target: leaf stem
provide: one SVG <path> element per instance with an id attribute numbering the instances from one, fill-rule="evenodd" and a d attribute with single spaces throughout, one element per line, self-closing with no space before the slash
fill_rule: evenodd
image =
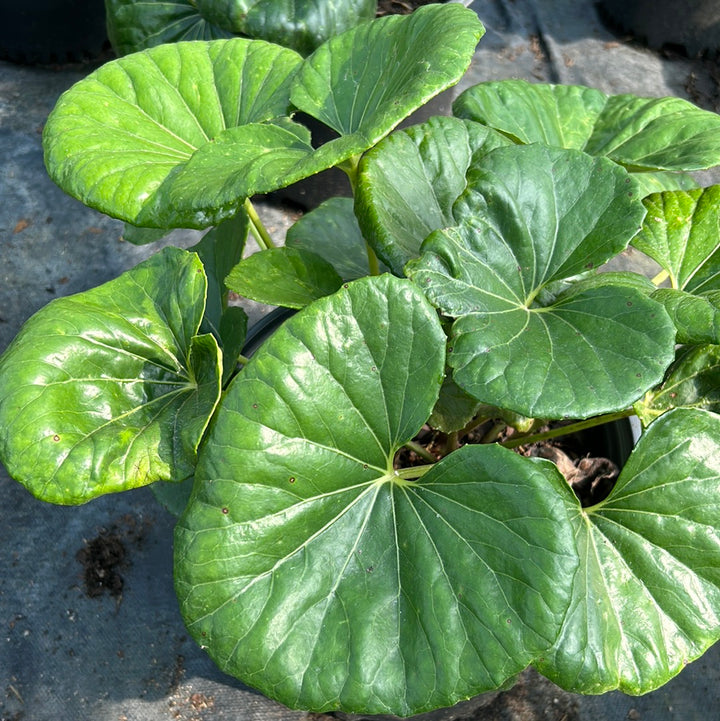
<path id="1" fill-rule="evenodd" d="M 242 354 L 238 354 L 237 358 L 237 362 L 241 364 L 246 365 L 249 361 L 250 359 Z"/>
<path id="2" fill-rule="evenodd" d="M 435 464 L 429 464 L 431 465 L 416 466 L 400 469 L 393 472 L 395 476 L 406 480 L 410 480 L 418 478 L 422 476 L 434 467 Z"/>
<path id="3" fill-rule="evenodd" d="M 368 260 L 369 274 L 372 276 L 378 276 L 380 273 L 379 268 L 379 264 L 378 259 L 374 251 L 367 241 L 365 243 L 366 247 L 366 251 Z"/>
<path id="4" fill-rule="evenodd" d="M 661 270 L 656 276 L 652 278 L 651 282 L 656 286 L 660 286 L 664 281 L 668 279 L 670 274 L 667 270 Z"/>
<path id="5" fill-rule="evenodd" d="M 244 207 L 249 219 L 251 231 L 261 249 L 265 250 L 276 247 L 273 240 L 264 226 L 258 214 L 249 198 L 244 201 Z"/>
<path id="6" fill-rule="evenodd" d="M 569 425 L 530 435 L 523 435 L 509 439 L 498 444 L 509 449 L 522 445 L 535 443 L 557 437 L 570 434 L 632 416 L 634 412 L 632 408 L 617 412 L 598 416 L 577 422 Z"/>
<path id="7" fill-rule="evenodd" d="M 431 463 L 436 463 L 438 459 L 434 456 L 421 445 L 414 441 L 408 441 L 405 445 L 405 447 L 414 452 L 419 456 L 425 460 L 429 461 Z"/>

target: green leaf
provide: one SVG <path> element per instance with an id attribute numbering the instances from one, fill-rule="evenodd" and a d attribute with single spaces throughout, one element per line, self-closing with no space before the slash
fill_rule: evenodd
<path id="1" fill-rule="evenodd" d="M 453 115 L 478 122 L 500 131 L 517 143 L 526 144 L 539 142 L 553 146 L 583 150 L 606 103 L 606 96 L 596 89 L 575 85 L 555 85 L 531 83 L 524 80 L 506 80 L 479 83 L 460 94 L 453 104 Z"/>
<path id="2" fill-rule="evenodd" d="M 300 217 L 288 230 L 285 243 L 287 247 L 315 252 L 329 262 L 344 280 L 352 280 L 369 275 L 368 259 L 365 242 L 353 211 L 353 198 L 333 197 L 323 202 L 316 208 Z"/>
<path id="3" fill-rule="evenodd" d="M 456 3 L 422 6 L 411 14 L 387 16 L 362 25 L 331 39 L 315 51 L 301 67 L 292 88 L 292 102 L 299 109 L 318 119 L 343 136 L 339 141 L 358 143 L 364 150 L 375 144 L 413 111 L 461 78 L 471 62 L 476 45 L 485 31 L 475 12 Z"/>
<path id="4" fill-rule="evenodd" d="M 209 206 L 186 200 L 183 206 L 156 205 L 155 194 L 162 193 L 163 202 L 170 196 L 174 177 L 197 150 L 210 144 L 227 129 L 265 121 L 288 113 L 290 81 L 302 59 L 297 53 L 264 42 L 236 39 L 207 42 L 191 42 L 160 46 L 107 63 L 63 94 L 48 119 L 43 134 L 46 165 L 51 176 L 64 190 L 90 206 L 132 224 L 153 227 L 206 227 L 234 214 L 244 198 L 225 199 Z M 200 177 L 196 185 L 199 191 L 208 178 Z"/>
<path id="5" fill-rule="evenodd" d="M 657 301 L 662 303 L 670 316 L 677 330 L 677 343 L 708 344 L 720 344 L 720 291 L 711 291 L 702 295 L 697 295 L 673 289 L 659 289 L 651 296 Z"/>
<path id="6" fill-rule="evenodd" d="M 223 669 L 288 706 L 318 711 L 334 709 L 407 715 L 452 703 L 504 683 L 552 643 L 565 612 L 577 560 L 567 515 L 574 506 L 567 485 L 550 463 L 535 463 L 499 447 L 465 448 L 433 467 L 418 483 L 393 472 L 394 453 L 421 428 L 437 396 L 444 360 L 444 336 L 435 312 L 409 282 L 386 275 L 357 281 L 333 296 L 321 299 L 288 320 L 259 350 L 231 386 L 204 450 L 192 499 L 175 532 L 176 586 L 187 627 Z"/>
<path id="7" fill-rule="evenodd" d="M 236 369 L 238 356 L 245 341 L 248 319 L 244 310 L 240 306 L 227 307 L 228 290 L 224 280 L 234 266 L 240 261 L 246 242 L 249 225 L 248 215 L 242 210 L 236 216 L 225 221 L 205 234 L 199 242 L 190 249 L 198 254 L 203 264 L 208 283 L 205 311 L 201 325 L 200 332 L 213 334 L 223 352 L 223 384 L 227 381 Z"/>
<path id="8" fill-rule="evenodd" d="M 463 429 L 477 414 L 482 405 L 479 401 L 468 394 L 456 384 L 451 375 L 446 375 L 438 398 L 428 422 L 431 427 L 446 433 L 451 433 Z"/>
<path id="9" fill-rule="evenodd" d="M 137 487 L 159 480 L 182 480 L 193 473 L 197 447 L 220 396 L 221 358 L 217 344 L 211 335 L 196 336 L 204 310 L 206 281 L 198 256 L 168 247 L 142 264 L 98 288 L 51 302 L 30 319 L 0 359 L 0 457 L 11 475 L 39 498 L 56 503 L 78 504 L 105 493 Z"/>
<path id="10" fill-rule="evenodd" d="M 658 382 L 672 359 L 675 331 L 663 307 L 627 281 L 612 277 L 589 284 L 583 280 L 557 296 L 540 294 L 543 289 L 601 264 L 624 248 L 638 228 L 644 212 L 626 172 L 606 159 L 594 159 L 578 151 L 532 145 L 495 149 L 469 174 L 468 187 L 453 209 L 460 225 L 433 233 L 422 245 L 423 256 L 405 266 L 408 274 L 443 313 L 456 318 L 451 331 L 449 362 L 458 385 L 480 401 L 531 417 L 578 418 L 625 408 Z"/>
<path id="11" fill-rule="evenodd" d="M 553 653 L 537 663 L 539 670 L 560 686 L 573 691 L 596 694 L 615 689 L 631 694 L 644 694 L 665 683 L 720 638 L 720 417 L 704 411 L 679 409 L 661 416 L 643 434 L 608 498 L 592 509 L 577 510 L 574 521 L 581 564 L 575 580 L 571 606 Z"/>
<path id="12" fill-rule="evenodd" d="M 634 170 L 690 171 L 710 168 L 720 164 L 720 116 L 679 98 L 643 98 L 629 94 L 608 96 L 596 90 L 579 86 L 560 86 L 530 83 L 522 80 L 505 80 L 481 83 L 467 90 L 457 98 L 452 107 L 455 115 L 485 124 L 504 133 L 519 143 L 540 142 L 554 146 L 579 149 L 596 156 L 605 156 Z"/>
<path id="13" fill-rule="evenodd" d="M 306 55 L 327 39 L 376 16 L 377 0 L 228 0 L 175 0 L 171 3 L 161 0 L 107 0 L 108 35 L 117 54 L 123 55 L 160 44 L 189 40 L 209 40 L 241 34 L 279 44 Z"/>
<path id="14" fill-rule="evenodd" d="M 232 37 L 230 31 L 208 21 L 199 11 L 195 3 L 190 0 L 175 0 L 171 3 L 160 0 L 105 0 L 108 38 L 118 57 L 164 43 L 197 40 L 209 40 Z"/>
<path id="15" fill-rule="evenodd" d="M 454 224 L 452 206 L 464 189 L 468 167 L 492 149 L 509 143 L 498 134 L 478 124 L 445 117 L 435 117 L 422 124 L 393 133 L 363 156 L 360 165 L 356 196 L 356 211 L 360 226 L 376 252 L 397 275 L 403 275 L 405 263 L 419 255 L 421 242 L 433 231 Z"/>
<path id="16" fill-rule="evenodd" d="M 644 397 L 634 408 L 644 425 L 648 425 L 654 419 L 673 408 L 686 407 L 706 410 L 720 413 L 720 345 L 704 345 L 703 346 L 683 347 L 678 350 L 676 359 L 670 368 L 662 384 Z"/>
<path id="17" fill-rule="evenodd" d="M 250 6 L 242 18 L 238 31 L 250 36 L 264 39 L 296 50 L 302 54 L 307 55 L 328 39 L 365 21 L 373 20 L 377 9 L 377 0 L 251 0 L 243 4 Z"/>
<path id="18" fill-rule="evenodd" d="M 632 245 L 655 260 L 670 276 L 673 287 L 697 293 L 712 290 L 720 290 L 720 184 L 706 188 L 687 191 L 670 191 L 651 195 L 643 200 L 648 210 L 641 232 L 633 239 Z"/>
<path id="19" fill-rule="evenodd" d="M 339 289 L 342 284 L 342 279 L 328 262 L 315 253 L 297 248 L 279 247 L 257 252 L 238 263 L 226 279 L 229 288 L 239 294 L 256 301 L 267 304 L 299 309 L 319 298 L 333 293 Z"/>
<path id="20" fill-rule="evenodd" d="M 208 287 L 203 330 L 213 333 L 220 342 L 219 330 L 222 315 L 227 305 L 228 288 L 225 283 L 225 278 L 240 260 L 247 240 L 249 221 L 247 214 L 243 210 L 239 214 L 207 232 L 197 244 L 189 249 L 197 253 L 201 260 L 208 282 Z"/>
<path id="21" fill-rule="evenodd" d="M 656 171 L 658 172 L 632 172 L 633 178 L 639 186 L 641 196 L 645 197 L 653 193 L 660 192 L 667 190 L 691 190 L 700 187 L 698 182 L 690 174 L 671 172 Z"/>

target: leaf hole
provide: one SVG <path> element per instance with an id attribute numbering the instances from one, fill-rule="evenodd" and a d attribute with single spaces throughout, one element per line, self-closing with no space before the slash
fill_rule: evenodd
<path id="1" fill-rule="evenodd" d="M 296 480 L 295 477 L 291 476 L 289 479 L 290 484 L 295 483 Z"/>
<path id="2" fill-rule="evenodd" d="M 53 437 L 53 441 L 55 442 L 59 442 L 60 440 L 60 436 L 56 434 Z"/>
<path id="3" fill-rule="evenodd" d="M 223 507 L 222 509 L 222 513 L 226 515 L 229 513 L 229 509 L 227 507 Z"/>

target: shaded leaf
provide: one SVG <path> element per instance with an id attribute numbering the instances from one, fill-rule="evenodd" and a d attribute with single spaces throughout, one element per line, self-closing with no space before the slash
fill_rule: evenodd
<path id="1" fill-rule="evenodd" d="M 577 511 L 574 521 L 581 565 L 574 582 L 573 601 L 553 653 L 537 663 L 539 670 L 564 688 L 583 693 L 601 693 L 615 688 L 630 694 L 644 694 L 665 683 L 720 638 L 720 484 L 720 418 L 712 413 L 680 408 L 661 417 L 650 426 L 639 441 L 609 497 L 593 508 Z"/>
<path id="2" fill-rule="evenodd" d="M 706 188 L 687 191 L 670 191 L 651 195 L 643 200 L 648 211 L 641 231 L 632 241 L 633 246 L 655 260 L 670 276 L 673 287 L 695 293 L 712 290 L 720 290 L 720 184 Z"/>
<path id="3" fill-rule="evenodd" d="M 105 0 L 108 38 L 118 57 L 164 43 L 198 40 L 211 40 L 232 37 L 232 32 L 208 21 L 199 11 L 196 4 L 188 0 L 175 0 L 171 3 L 161 0 Z"/>
<path id="4" fill-rule="evenodd" d="M 286 246 L 303 250 L 313 251 L 330 263 L 344 280 L 352 280 L 368 275 L 369 269 L 367 253 L 364 239 L 353 211 L 353 198 L 333 197 L 323 202 L 316 208 L 302 216 L 288 229 L 285 242 Z"/>
<path id="5" fill-rule="evenodd" d="M 377 0 L 256 0 L 246 3 L 251 6 L 243 16 L 239 31 L 252 37 L 258 37 L 296 50 L 305 56 L 331 37 L 338 35 L 362 22 L 372 20 L 375 16 L 377 8 Z"/>
<path id="6" fill-rule="evenodd" d="M 421 242 L 433 231 L 454 224 L 452 206 L 466 186 L 465 175 L 470 165 L 492 149 L 508 143 L 499 135 L 478 124 L 437 116 L 424 123 L 393 133 L 364 155 L 361 161 L 356 194 L 356 211 L 361 228 L 377 253 L 396 275 L 403 275 L 405 263 L 419 255 Z"/>
<path id="7" fill-rule="evenodd" d="M 205 302 L 206 280 L 198 256 L 169 247 L 118 278 L 92 290 L 53 301 L 33 316 L 0 359 L 0 456 L 11 475 L 41 499 L 57 503 L 79 504 L 99 495 L 141 486 L 157 480 L 182 480 L 194 472 L 196 450 L 220 395 L 220 351 L 212 335 L 197 336 Z"/>
<path id="8" fill-rule="evenodd" d="M 334 709 L 406 715 L 449 704 L 504 683 L 552 643 L 567 606 L 569 587 L 577 561 L 566 515 L 573 506 L 568 487 L 552 464 L 537 464 L 499 447 L 466 448 L 445 458 L 416 483 L 394 473 L 395 451 L 419 430 L 436 400 L 444 362 L 444 336 L 435 312 L 411 284 L 387 275 L 356 281 L 333 296 L 321 299 L 288 320 L 259 350 L 231 386 L 204 450 L 193 497 L 175 532 L 176 586 L 187 627 L 223 669 L 288 706 L 319 711 Z"/>
<path id="9" fill-rule="evenodd" d="M 480 401 L 531 417 L 576 418 L 623 409 L 661 379 L 673 356 L 674 328 L 663 308 L 622 276 L 620 281 L 613 275 L 566 286 L 560 295 L 541 296 L 542 289 L 600 265 L 624 248 L 636 231 L 645 211 L 633 194 L 627 173 L 606 159 L 594 159 L 578 151 L 531 145 L 494 149 L 468 175 L 468 188 L 454 206 L 458 225 L 432 234 L 422 245 L 423 256 L 407 265 L 406 271 L 440 310 L 456 319 L 451 330 L 449 361 L 456 383 Z"/>
<path id="10" fill-rule="evenodd" d="M 333 293 L 339 289 L 342 284 L 342 279 L 328 262 L 315 253 L 303 249 L 284 247 L 267 249 L 249 256 L 236 265 L 225 280 L 230 289 L 241 295 L 261 303 L 299 309 L 319 298 Z"/>

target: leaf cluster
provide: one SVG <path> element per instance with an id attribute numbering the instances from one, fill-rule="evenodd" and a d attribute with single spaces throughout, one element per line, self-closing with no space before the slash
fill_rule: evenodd
<path id="1" fill-rule="evenodd" d="M 12 475 L 41 499 L 78 504 L 102 494 L 150 484 L 180 515 L 175 536 L 175 585 L 186 625 L 221 668 L 292 708 L 412 715 L 503 686 L 531 663 L 562 687 L 589 694 L 618 689 L 639 695 L 663 684 L 720 637 L 720 419 L 717 414 L 720 187 L 698 188 L 690 172 L 720 164 L 720 117 L 680 100 L 609 96 L 592 89 L 508 81 L 476 85 L 456 99 L 453 115 L 394 131 L 408 114 L 463 76 L 484 29 L 472 11 L 451 3 L 362 24 L 322 44 L 309 58 L 265 41 L 231 38 L 163 45 L 112 61 L 69 90 L 58 102 L 43 131 L 48 172 L 67 193 L 128 223 L 128 238 L 147 243 L 175 226 L 210 229 L 190 252 L 168 247 L 108 284 L 52 303 L 32 317 L 0 359 L 0 456 Z M 553 462 L 520 455 L 499 443 L 463 444 L 467 432 L 486 418 L 512 430 L 508 447 L 539 438 L 535 430 L 552 419 L 592 425 L 636 413 L 644 430 L 608 498 L 584 509 Z M 251 199 L 335 166 L 347 172 L 355 197 L 332 199 L 300 218 L 277 248 L 257 218 Z M 245 350 L 247 319 L 229 292 L 289 310 L 287 320 L 257 348 Z M 447 438 L 443 449 L 423 465 L 404 467 L 398 456 L 428 423 Z M 604 266 L 631 246 L 659 263 L 656 280 Z M 308 113 L 335 131 L 337 138 L 317 148 L 295 112 Z M 262 251 L 246 255 L 247 233 L 255 234 Z"/>

